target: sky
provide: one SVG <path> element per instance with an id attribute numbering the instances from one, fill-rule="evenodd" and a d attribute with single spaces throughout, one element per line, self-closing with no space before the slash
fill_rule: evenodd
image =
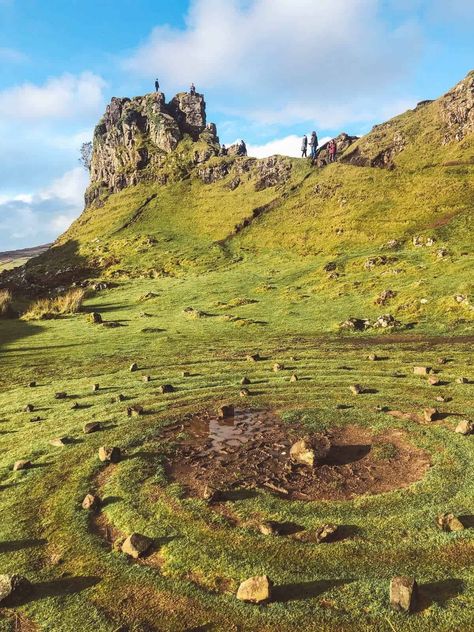
<path id="1" fill-rule="evenodd" d="M 258 157 L 279 153 L 298 156 L 301 136 L 316 129 L 320 138 L 335 136 L 342 131 L 357 135 L 365 134 L 372 126 L 414 106 L 420 100 L 439 97 L 474 68 L 474 0 L 172 0 L 0 0 L 0 252 L 53 241 L 81 212 L 89 173 L 78 164 L 80 144 L 92 138 L 92 131 L 112 96 L 134 96 L 152 91 L 156 75 L 168 99 L 193 83 L 206 96 L 208 120 L 217 124 L 221 142 L 229 144 L 242 137 L 247 141 L 250 154 Z"/>

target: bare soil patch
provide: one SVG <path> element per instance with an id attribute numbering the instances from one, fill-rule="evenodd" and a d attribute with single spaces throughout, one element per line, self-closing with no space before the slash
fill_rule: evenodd
<path id="1" fill-rule="evenodd" d="M 204 413 L 165 430 L 164 437 L 176 443 L 176 433 L 180 432 L 183 437 L 175 446 L 166 468 L 169 479 L 181 483 L 190 495 L 202 497 L 207 486 L 219 491 L 219 499 L 226 500 L 244 498 L 255 489 L 262 489 L 289 499 L 312 500 L 342 500 L 365 494 L 376 494 L 406 487 L 423 477 L 430 464 L 429 454 L 410 444 L 404 432 L 394 429 L 375 435 L 368 429 L 353 425 L 333 428 L 325 434 L 332 444 L 328 456 L 313 468 L 293 463 L 290 458 L 290 445 L 305 436 L 311 436 L 307 429 L 283 423 L 272 411 L 252 411 L 238 410 L 232 419 L 220 419 L 215 414 Z"/>

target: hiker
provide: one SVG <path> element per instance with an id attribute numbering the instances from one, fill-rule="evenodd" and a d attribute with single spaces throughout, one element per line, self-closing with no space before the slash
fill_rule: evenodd
<path id="1" fill-rule="evenodd" d="M 219 155 L 222 156 L 227 156 L 227 149 L 225 145 L 226 144 L 222 144 L 221 148 L 220 149 Z"/>
<path id="2" fill-rule="evenodd" d="M 239 144 L 238 153 L 239 156 L 247 156 L 247 148 L 245 143 L 244 140 L 241 140 Z"/>
<path id="3" fill-rule="evenodd" d="M 158 78 L 156 78 L 155 81 L 155 91 L 158 92 L 159 92 L 159 87 L 160 89 Z"/>
<path id="4" fill-rule="evenodd" d="M 328 154 L 328 162 L 331 163 L 336 162 L 337 145 L 334 139 L 331 139 L 328 144 L 327 150 Z"/>
<path id="5" fill-rule="evenodd" d="M 196 94 L 196 88 L 194 83 L 192 83 L 190 87 L 190 94 L 193 96 L 197 95 Z"/>
<path id="6" fill-rule="evenodd" d="M 316 157 L 317 150 L 318 146 L 318 138 L 316 132 L 317 131 L 313 131 L 311 135 L 311 137 L 309 143 L 311 150 L 311 158 L 313 161 Z"/>
<path id="7" fill-rule="evenodd" d="M 301 147 L 302 157 L 307 157 L 307 152 L 308 140 L 307 135 L 304 135 L 302 139 L 302 143 Z"/>

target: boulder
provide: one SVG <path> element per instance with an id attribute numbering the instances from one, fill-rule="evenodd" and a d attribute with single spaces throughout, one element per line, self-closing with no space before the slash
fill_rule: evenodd
<path id="1" fill-rule="evenodd" d="M 98 454 L 100 461 L 105 462 L 114 463 L 118 463 L 121 458 L 121 452 L 120 448 L 116 447 L 111 447 L 101 446 L 99 449 Z"/>
<path id="2" fill-rule="evenodd" d="M 222 406 L 218 408 L 217 412 L 219 417 L 225 419 L 234 417 L 235 413 L 235 410 L 233 405 L 229 404 L 227 405 L 222 405 Z"/>
<path id="3" fill-rule="evenodd" d="M 204 488 L 202 495 L 203 500 L 205 500 L 210 503 L 217 502 L 222 499 L 223 495 L 221 490 L 213 486 L 208 484 Z"/>
<path id="4" fill-rule="evenodd" d="M 432 407 L 424 409 L 423 414 L 424 420 L 428 422 L 434 421 L 438 417 L 439 413 L 437 409 L 435 408 L 430 408 Z"/>
<path id="5" fill-rule="evenodd" d="M 370 354 L 369 353 L 368 360 L 371 361 L 377 361 L 379 359 L 377 355 L 374 353 Z"/>
<path id="6" fill-rule="evenodd" d="M 244 377 L 240 380 L 240 384 L 243 385 L 247 385 L 251 383 L 250 379 L 246 377 Z"/>
<path id="7" fill-rule="evenodd" d="M 284 365 L 280 363 L 275 363 L 273 366 L 273 370 L 274 372 L 278 372 L 284 369 Z"/>
<path id="8" fill-rule="evenodd" d="M 464 526 L 460 520 L 452 513 L 445 513 L 438 516 L 437 515 L 436 522 L 440 529 L 447 532 L 451 532 L 464 530 Z"/>
<path id="9" fill-rule="evenodd" d="M 171 384 L 163 384 L 165 385 L 161 385 L 158 390 L 162 394 L 170 393 L 174 392 L 175 389 L 174 388 Z"/>
<path id="10" fill-rule="evenodd" d="M 89 511 L 94 511 L 98 509 L 99 509 L 101 502 L 99 497 L 93 494 L 89 493 L 84 497 L 84 498 L 82 502 L 82 508 Z"/>
<path id="11" fill-rule="evenodd" d="M 474 424 L 473 422 L 466 419 L 462 419 L 458 424 L 455 429 L 455 432 L 466 436 L 474 433 Z"/>
<path id="12" fill-rule="evenodd" d="M 31 468 L 33 463 L 29 460 L 19 460 L 14 463 L 13 467 L 13 471 L 17 471 Z"/>
<path id="13" fill-rule="evenodd" d="M 89 434 L 101 430 L 102 426 L 100 422 L 96 422 L 92 421 L 94 422 L 86 422 L 83 427 L 83 433 L 85 434 Z"/>
<path id="14" fill-rule="evenodd" d="M 460 384 L 464 384 L 468 383 L 468 379 L 465 377 L 460 377 L 456 379 L 456 383 Z"/>
<path id="15" fill-rule="evenodd" d="M 142 381 L 146 383 L 151 381 L 151 376 L 147 375 L 143 375 L 142 377 Z"/>
<path id="16" fill-rule="evenodd" d="M 0 605 L 6 605 L 7 600 L 9 599 L 24 598 L 31 590 L 31 584 L 27 579 L 20 575 L 12 574 L 2 574 L 0 577 Z"/>
<path id="17" fill-rule="evenodd" d="M 430 376 L 427 381 L 429 385 L 434 386 L 438 386 L 442 383 L 441 382 L 438 378 L 434 376 Z"/>
<path id="18" fill-rule="evenodd" d="M 264 603 L 271 599 L 272 581 L 265 575 L 261 576 L 254 576 L 242 582 L 239 587 L 237 593 L 237 599 L 241 601 L 257 604 Z"/>
<path id="19" fill-rule="evenodd" d="M 431 371 L 431 367 L 425 366 L 415 366 L 413 369 L 414 374 L 417 375 L 428 375 Z"/>
<path id="20" fill-rule="evenodd" d="M 123 543 L 121 548 L 122 552 L 134 559 L 141 557 L 150 549 L 153 543 L 153 539 L 141 534 L 137 533 L 133 533 L 128 537 L 127 537 Z"/>
<path id="21" fill-rule="evenodd" d="M 298 381 L 298 378 L 296 374 L 292 374 L 290 377 L 290 382 L 292 382 L 293 383 Z"/>
<path id="22" fill-rule="evenodd" d="M 60 437 L 54 438 L 49 441 L 49 444 L 55 447 L 64 447 L 67 445 L 68 441 L 68 437 L 64 436 L 65 437 Z"/>
<path id="23" fill-rule="evenodd" d="M 130 365 L 129 370 L 131 372 L 136 372 L 138 369 L 138 364 L 135 362 L 134 362 Z"/>
<path id="24" fill-rule="evenodd" d="M 182 377 L 185 378 L 190 376 L 190 372 L 188 371 L 182 371 L 181 374 Z"/>
<path id="25" fill-rule="evenodd" d="M 249 389 L 245 388 L 242 388 L 239 393 L 239 394 L 241 398 L 247 397 L 251 394 L 250 393 Z"/>
<path id="26" fill-rule="evenodd" d="M 247 361 L 252 362 L 257 362 L 261 360 L 261 358 L 259 354 L 257 353 L 255 354 L 248 354 L 246 357 Z"/>
<path id="27" fill-rule="evenodd" d="M 417 584 L 414 578 L 399 576 L 392 579 L 390 583 L 390 606 L 396 610 L 409 613 L 415 608 L 417 595 Z"/>
<path id="28" fill-rule="evenodd" d="M 28 383 L 28 387 L 33 388 L 37 386 L 37 385 L 36 381 L 32 381 Z"/>
<path id="29" fill-rule="evenodd" d="M 23 412 L 25 412 L 29 413 L 34 411 L 34 405 L 32 404 L 26 404 L 23 409 Z"/>
<path id="30" fill-rule="evenodd" d="M 331 447 L 329 439 L 323 435 L 316 435 L 312 437 L 306 437 L 293 444 L 290 449 L 290 457 L 293 462 L 306 466 L 313 467 L 325 459 L 328 454 Z"/>
<path id="31" fill-rule="evenodd" d="M 437 362 L 442 365 L 446 364 L 448 360 L 444 357 L 438 357 Z"/>
<path id="32" fill-rule="evenodd" d="M 98 385 L 100 384 L 93 384 L 92 387 L 92 391 L 95 392 L 99 391 L 100 386 Z"/>

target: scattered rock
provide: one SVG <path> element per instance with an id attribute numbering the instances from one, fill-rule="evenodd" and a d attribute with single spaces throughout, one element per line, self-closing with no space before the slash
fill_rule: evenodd
<path id="1" fill-rule="evenodd" d="M 262 576 L 254 576 L 242 582 L 239 587 L 237 593 L 237 599 L 241 601 L 258 604 L 268 602 L 271 598 L 271 592 L 273 584 L 267 575 Z"/>
<path id="2" fill-rule="evenodd" d="M 66 399 L 67 397 L 67 393 L 65 392 L 56 392 L 54 396 L 55 399 L 58 400 Z"/>
<path id="3" fill-rule="evenodd" d="M 327 263 L 323 268 L 324 271 L 326 272 L 330 272 L 335 271 L 337 267 L 337 263 L 334 261 Z"/>
<path id="4" fill-rule="evenodd" d="M 292 374 L 290 378 L 290 382 L 292 382 L 293 383 L 298 381 L 298 378 L 296 374 Z"/>
<path id="5" fill-rule="evenodd" d="M 132 533 L 123 543 L 121 548 L 122 552 L 134 559 L 141 557 L 148 551 L 153 544 L 153 539 L 141 534 L 137 533 Z"/>
<path id="6" fill-rule="evenodd" d="M 29 419 L 31 420 L 28 420 L 32 423 L 40 422 L 41 421 L 41 417 L 40 416 L 36 416 Z"/>
<path id="7" fill-rule="evenodd" d="M 280 535 L 281 527 L 279 523 L 275 521 L 269 521 L 262 522 L 259 526 L 260 533 L 266 536 L 275 536 Z"/>
<path id="8" fill-rule="evenodd" d="M 467 297 L 465 295 L 461 295 L 459 294 L 454 297 L 457 303 L 461 303 L 465 301 L 466 301 Z"/>
<path id="9" fill-rule="evenodd" d="M 465 377 L 460 377 L 456 379 L 456 383 L 461 384 L 466 384 L 468 383 L 468 379 Z"/>
<path id="10" fill-rule="evenodd" d="M 151 380 L 151 376 L 149 375 L 143 375 L 142 377 L 142 381 L 146 383 L 146 382 L 150 382 Z"/>
<path id="11" fill-rule="evenodd" d="M 184 315 L 188 318 L 192 320 L 199 319 L 206 317 L 207 315 L 206 313 L 198 309 L 192 307 L 188 307 L 183 310 Z"/>
<path id="12" fill-rule="evenodd" d="M 462 419 L 458 424 L 455 429 L 455 432 L 459 434 L 465 435 L 469 435 L 474 433 L 474 423 L 469 420 L 465 419 Z"/>
<path id="13" fill-rule="evenodd" d="M 97 312 L 91 312 L 87 317 L 88 321 L 93 324 L 102 324 L 103 320 L 101 314 Z"/>
<path id="14" fill-rule="evenodd" d="M 393 328 L 398 327 L 402 324 L 394 318 L 391 314 L 384 314 L 386 315 L 379 316 L 373 324 L 372 326 L 375 328 Z"/>
<path id="15" fill-rule="evenodd" d="M 130 372 L 136 372 L 138 369 L 138 364 L 135 362 L 133 362 L 130 366 L 129 368 Z"/>
<path id="16" fill-rule="evenodd" d="M 34 411 L 34 405 L 32 404 L 26 404 L 23 409 L 23 413 L 24 412 L 30 413 Z"/>
<path id="17" fill-rule="evenodd" d="M 88 422 L 84 424 L 83 429 L 83 433 L 85 434 L 89 434 L 101 430 L 102 426 L 100 422 Z"/>
<path id="18" fill-rule="evenodd" d="M 37 385 L 36 381 L 32 381 L 28 383 L 28 387 L 33 388 L 37 386 Z"/>
<path id="19" fill-rule="evenodd" d="M 415 366 L 413 369 L 414 374 L 417 375 L 428 375 L 431 371 L 431 367 L 425 366 Z"/>
<path id="20" fill-rule="evenodd" d="M 129 406 L 127 409 L 127 416 L 130 417 L 135 417 L 142 416 L 144 413 L 144 409 L 141 405 L 135 404 L 136 405 Z"/>
<path id="21" fill-rule="evenodd" d="M 224 419 L 234 417 L 235 411 L 234 406 L 230 404 L 228 405 L 224 405 L 220 407 L 219 407 L 217 412 L 219 417 Z"/>
<path id="22" fill-rule="evenodd" d="M 356 395 L 362 394 L 364 391 L 363 387 L 359 384 L 355 384 L 350 386 L 350 389 L 353 394 Z"/>
<path id="23" fill-rule="evenodd" d="M 438 410 L 435 408 L 425 408 L 423 412 L 423 416 L 425 421 L 429 422 L 434 421 L 436 420 L 439 414 Z"/>
<path id="24" fill-rule="evenodd" d="M 398 611 L 411 612 L 415 607 L 417 595 L 417 584 L 414 578 L 404 577 L 394 577 L 390 583 L 390 603 L 391 607 Z"/>
<path id="25" fill-rule="evenodd" d="M 126 399 L 125 395 L 120 393 L 113 398 L 111 399 L 112 403 L 118 403 L 123 401 Z"/>
<path id="26" fill-rule="evenodd" d="M 190 376 L 190 372 L 188 371 L 182 371 L 181 374 L 182 377 L 185 378 Z"/>
<path id="27" fill-rule="evenodd" d="M 284 369 L 284 365 L 280 363 L 275 363 L 273 366 L 273 370 L 274 372 L 278 372 Z"/>
<path id="28" fill-rule="evenodd" d="M 163 394 L 170 393 L 174 392 L 175 389 L 174 388 L 171 384 L 164 384 L 159 387 L 159 392 Z"/>
<path id="29" fill-rule="evenodd" d="M 0 603 L 4 602 L 9 598 L 21 598 L 28 594 L 31 590 L 31 584 L 27 579 L 20 575 L 12 574 L 13 575 L 3 574 L 0 577 Z"/>
<path id="30" fill-rule="evenodd" d="M 464 530 L 464 526 L 460 520 L 455 516 L 451 513 L 445 513 L 438 516 L 437 515 L 436 522 L 440 529 L 447 532 L 452 532 Z"/>
<path id="31" fill-rule="evenodd" d="M 92 391 L 95 392 L 99 391 L 99 384 L 93 384 L 92 387 Z"/>
<path id="32" fill-rule="evenodd" d="M 202 496 L 203 500 L 205 500 L 210 503 L 217 502 L 221 500 L 223 496 L 222 491 L 218 489 L 211 485 L 206 485 L 203 491 Z"/>
<path id="33" fill-rule="evenodd" d="M 250 362 L 257 362 L 261 360 L 261 358 L 259 354 L 257 353 L 255 354 L 249 354 L 246 356 L 246 360 Z"/>
<path id="34" fill-rule="evenodd" d="M 331 446 L 329 439 L 325 436 L 320 434 L 312 437 L 306 437 L 293 444 L 290 449 L 290 457 L 293 462 L 308 466 L 313 467 L 326 458 Z"/>
<path id="35" fill-rule="evenodd" d="M 80 406 L 78 402 L 73 402 L 71 405 L 70 409 L 72 410 L 76 410 L 80 408 Z"/>
<path id="36" fill-rule="evenodd" d="M 249 385 L 251 382 L 249 378 L 245 377 L 244 377 L 240 380 L 240 384 L 243 385 Z"/>
<path id="37" fill-rule="evenodd" d="M 329 524 L 325 524 L 317 529 L 315 533 L 315 541 L 318 543 L 328 542 L 333 539 L 338 529 L 337 525 Z"/>
<path id="38" fill-rule="evenodd" d="M 438 377 L 432 376 L 428 378 L 428 384 L 432 386 L 438 386 L 442 383 L 441 382 Z"/>
<path id="39" fill-rule="evenodd" d="M 370 354 L 369 353 L 368 360 L 371 361 L 377 361 L 379 359 L 377 355 L 374 353 Z"/>
<path id="40" fill-rule="evenodd" d="M 443 357 L 439 357 L 437 360 L 438 364 L 439 364 L 443 365 L 447 363 L 447 358 Z"/>
<path id="41" fill-rule="evenodd" d="M 444 248 L 439 248 L 436 253 L 437 257 L 440 258 L 444 258 L 449 254 L 447 249 L 443 247 Z"/>
<path id="42" fill-rule="evenodd" d="M 250 394 L 249 389 L 245 388 L 241 389 L 239 394 L 241 398 L 248 397 Z"/>
<path id="43" fill-rule="evenodd" d="M 31 468 L 33 463 L 29 460 L 19 460 L 14 463 L 13 467 L 13 471 L 17 471 Z"/>
<path id="44" fill-rule="evenodd" d="M 89 511 L 95 511 L 99 509 L 101 504 L 100 498 L 94 494 L 88 493 L 84 498 L 82 502 L 82 508 Z"/>
<path id="45" fill-rule="evenodd" d="M 65 447 L 68 443 L 68 437 L 58 437 L 50 440 L 49 443 L 51 446 L 58 447 Z"/>
<path id="46" fill-rule="evenodd" d="M 381 306 L 385 305 L 388 301 L 392 299 L 396 296 L 396 292 L 395 292 L 390 289 L 387 289 L 382 291 L 375 301 L 376 306 L 377 305 L 381 305 Z"/>
<path id="47" fill-rule="evenodd" d="M 121 460 L 121 452 L 120 448 L 116 447 L 111 447 L 101 446 L 99 449 L 98 454 L 100 461 L 104 462 L 117 463 Z"/>

